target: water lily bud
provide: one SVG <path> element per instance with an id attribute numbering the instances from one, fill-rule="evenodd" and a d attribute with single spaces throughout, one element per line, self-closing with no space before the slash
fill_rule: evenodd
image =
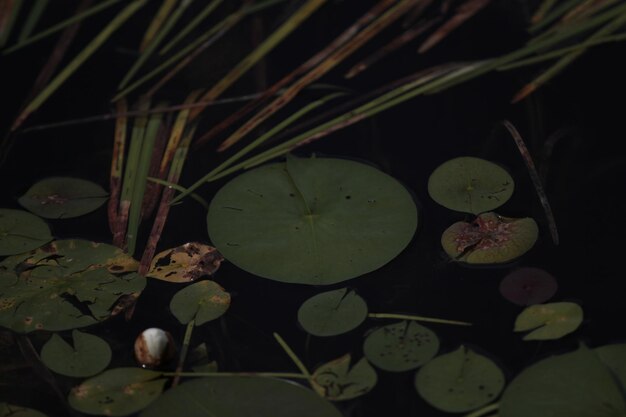
<path id="1" fill-rule="evenodd" d="M 158 328 L 148 328 L 141 333 L 136 339 L 134 347 L 135 358 L 140 365 L 145 368 L 155 368 L 169 361 L 174 356 L 175 350 L 173 339 L 170 333 Z"/>

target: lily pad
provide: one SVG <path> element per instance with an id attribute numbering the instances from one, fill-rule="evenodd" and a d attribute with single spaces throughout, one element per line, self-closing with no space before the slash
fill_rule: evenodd
<path id="1" fill-rule="evenodd" d="M 71 407 L 81 412 L 88 414 L 112 416 L 124 416 L 140 411 L 161 395 L 167 379 L 161 377 L 162 373 L 138 368 L 117 368 L 105 371 L 101 374 L 87 380 L 72 389 L 69 395 L 68 400 Z"/>
<path id="2" fill-rule="evenodd" d="M 175 248 L 163 251 L 156 255 L 153 259 L 150 270 L 146 276 L 164 281 L 181 283 L 194 281 L 204 276 L 209 276 L 214 274 L 219 267 L 223 258 L 219 252 L 213 247 L 195 242 L 191 242 Z"/>
<path id="3" fill-rule="evenodd" d="M 32 250 L 41 246 L 52 240 L 50 230 L 47 225 L 42 219 L 27 212 L 19 210 L 5 209 L 0 209 L 0 256 L 14 255 Z"/>
<path id="4" fill-rule="evenodd" d="M 230 305 L 230 296 L 218 283 L 208 280 L 203 280 L 190 285 L 179 291 L 175 294 L 170 303 L 170 309 L 179 321 L 183 324 L 189 323 L 191 320 L 195 320 L 195 325 L 198 326 L 215 319 L 224 314 L 228 309 Z"/>
<path id="5" fill-rule="evenodd" d="M 353 291 L 346 288 L 330 291 L 318 294 L 305 301 L 301 306 L 298 312 L 298 321 L 307 332 L 316 336 L 333 336 L 345 333 L 357 327 L 364 321 L 367 316 L 368 310 L 365 301 Z"/>
<path id="6" fill-rule="evenodd" d="M 430 405 L 442 411 L 453 413 L 467 412 L 476 409 L 493 401 L 500 393 L 504 387 L 505 380 L 502 371 L 493 361 L 484 356 L 478 354 L 468 348 L 462 346 L 456 351 L 436 357 L 421 368 L 416 374 L 415 385 L 418 392 Z"/>
<path id="7" fill-rule="evenodd" d="M 578 304 L 569 302 L 556 302 L 529 306 L 516 317 L 514 332 L 523 332 L 533 330 L 523 337 L 524 340 L 551 340 L 560 338 L 576 330 L 582 322 L 583 318 L 583 310 Z"/>
<path id="8" fill-rule="evenodd" d="M 503 297 L 512 302 L 519 305 L 529 305 L 542 303 L 550 299 L 556 293 L 558 286 L 556 279 L 543 269 L 535 268 L 525 267 L 517 269 L 509 274 L 501 281 L 499 289 Z"/>
<path id="9" fill-rule="evenodd" d="M 506 388 L 501 399 L 498 413 L 500 417 L 620 417 L 626 415 L 626 404 L 624 396 L 611 373 L 594 352 L 583 346 L 578 351 L 544 359 L 521 372 Z"/>
<path id="10" fill-rule="evenodd" d="M 363 350 L 366 357 L 371 363 L 381 369 L 394 372 L 399 372 L 411 370 L 423 365 L 429 361 L 436 355 L 439 348 L 439 339 L 433 331 L 413 321 L 405 321 L 388 325 L 377 329 L 370 333 L 365 340 Z"/>
<path id="11" fill-rule="evenodd" d="M 71 218 L 80 216 L 96 210 L 108 199 L 108 193 L 99 185 L 87 180 L 68 177 L 51 177 L 40 181 L 33 185 L 18 201 L 26 209 L 42 217 L 52 219 Z"/>
<path id="12" fill-rule="evenodd" d="M 325 364 L 316 369 L 312 376 L 311 384 L 313 388 L 319 395 L 332 401 L 339 401 L 352 399 L 365 394 L 371 390 L 376 384 L 377 380 L 377 376 L 376 372 L 365 358 L 358 361 L 354 366 L 350 367 L 351 359 L 351 354 L 346 354 L 339 358 Z"/>
<path id="13" fill-rule="evenodd" d="M 9 257 L 0 263 L 0 310 L 0 325 L 22 333 L 38 330 L 60 331 L 87 326 L 107 319 L 115 308 L 118 301 L 129 295 L 141 292 L 145 285 L 145 278 L 135 273 L 128 273 L 129 269 L 136 268 L 136 261 L 124 254 L 117 248 L 107 245 L 83 241 L 58 241 L 29 253 Z"/>
<path id="14" fill-rule="evenodd" d="M 613 344 L 607 345 L 594 349 L 596 354 L 605 365 L 609 367 L 621 385 L 622 392 L 626 392 L 626 344 Z"/>
<path id="15" fill-rule="evenodd" d="M 104 370 L 110 362 L 112 354 L 111 350 L 106 341 L 94 335 L 74 330 L 72 333 L 73 343 L 73 347 L 55 333 L 42 348 L 41 353 L 41 360 L 46 366 L 56 373 L 72 377 L 87 377 L 95 375 Z"/>
<path id="16" fill-rule="evenodd" d="M 531 218 L 523 218 L 519 219 L 503 217 L 491 212 L 479 215 L 472 223 L 462 222 L 455 223 L 443 232 L 441 240 L 442 247 L 449 256 L 455 260 L 472 264 L 495 264 L 509 262 L 521 256 L 532 248 L 538 237 L 538 228 L 536 222 Z"/>
<path id="17" fill-rule="evenodd" d="M 4 403 L 0 403 L 0 417 L 47 417 L 45 414 L 33 409 L 11 404 Z"/>
<path id="18" fill-rule="evenodd" d="M 140 417 L 167 417 L 178 416 L 211 417 L 340 417 L 343 416 L 332 404 L 313 391 L 291 381 L 264 377 L 243 376 L 199 378 L 183 383 L 169 390 L 140 414 Z"/>
<path id="19" fill-rule="evenodd" d="M 394 179 L 369 165 L 341 159 L 317 158 L 304 159 L 289 157 L 286 162 L 267 165 L 242 174 L 224 186 L 215 196 L 210 206 L 207 219 L 210 238 L 224 257 L 242 269 L 262 277 L 284 282 L 318 285 L 328 285 L 359 276 L 379 268 L 394 258 L 408 245 L 417 227 L 417 210 L 411 196 L 405 188 Z"/>
<path id="20" fill-rule="evenodd" d="M 512 196 L 514 189 L 514 182 L 508 172 L 496 164 L 483 159 L 472 157 L 459 157 L 445 162 L 433 171 L 428 182 L 428 191 L 431 198 L 441 205 L 449 209 L 462 212 L 477 214 L 495 209 L 505 203 Z"/>

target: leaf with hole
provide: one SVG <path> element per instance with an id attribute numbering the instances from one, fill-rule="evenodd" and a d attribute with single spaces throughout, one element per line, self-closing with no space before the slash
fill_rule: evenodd
<path id="1" fill-rule="evenodd" d="M 183 324 L 189 323 L 191 320 L 195 320 L 195 325 L 198 326 L 220 317 L 227 311 L 230 305 L 230 294 L 225 291 L 220 285 L 213 281 L 207 280 L 203 280 L 190 285 L 179 291 L 175 294 L 170 303 L 170 309 L 176 318 Z"/>
<path id="2" fill-rule="evenodd" d="M 531 331 L 524 336 L 523 340 L 551 340 L 560 338 L 576 330 L 582 322 L 583 318 L 583 310 L 578 304 L 569 302 L 554 302 L 556 303 L 541 304 L 529 306 L 520 313 L 516 319 L 514 330 L 516 332 Z"/>
<path id="3" fill-rule="evenodd" d="M 207 218 L 208 229 L 211 240 L 226 259 L 248 272 L 277 281 L 316 285 L 328 285 L 359 276 L 379 268 L 393 259 L 408 245 L 417 227 L 417 210 L 410 194 L 399 182 L 371 166 L 353 161 L 327 158 L 303 158 L 289 157 L 286 163 L 269 164 L 242 174 L 231 181 L 218 191 L 211 203 Z"/>
<path id="4" fill-rule="evenodd" d="M 0 417 L 48 417 L 41 412 L 37 410 L 12 404 L 4 403 L 0 403 Z"/>
<path id="5" fill-rule="evenodd" d="M 219 267 L 223 258 L 219 252 L 213 247 L 203 244 L 195 242 L 191 242 L 175 248 L 163 251 L 156 255 L 153 259 L 150 270 L 147 275 L 149 277 L 159 279 L 164 281 L 182 283 L 194 281 L 204 276 L 209 276 L 215 273 Z"/>
<path id="6" fill-rule="evenodd" d="M 59 374 L 72 377 L 87 377 L 95 375 L 103 370 L 109 365 L 112 354 L 111 349 L 106 341 L 97 336 L 81 332 L 77 330 L 72 331 L 73 346 L 69 344 L 56 333 L 43 345 L 41 352 L 41 360 L 51 370 Z"/>
<path id="7" fill-rule="evenodd" d="M 496 209 L 510 199 L 514 189 L 514 182 L 508 172 L 496 164 L 483 159 L 472 157 L 459 157 L 447 161 L 435 169 L 429 178 L 428 185 L 428 192 L 432 199 L 446 208 L 457 211 L 476 214 Z"/>
<path id="8" fill-rule="evenodd" d="M 333 405 L 312 390 L 290 381 L 265 377 L 245 376 L 227 376 L 199 378 L 185 382 L 169 390 L 141 413 L 139 417 L 162 417 L 183 416 L 206 417 L 340 417 L 343 415 Z"/>
<path id="9" fill-rule="evenodd" d="M 483 356 L 466 347 L 462 346 L 453 352 L 439 356 L 429 362 L 418 371 L 415 378 L 415 386 L 421 397 L 434 407 L 442 411 L 452 413 L 458 413 L 471 411 L 489 403 L 497 398 L 504 387 L 505 380 L 502 371 L 493 361 Z"/>
<path id="10" fill-rule="evenodd" d="M 32 250 L 41 246 L 52 240 L 50 230 L 47 225 L 42 219 L 27 212 L 19 210 L 5 209 L 0 209 L 0 256 L 14 255 L 26 252 Z"/>
<path id="11" fill-rule="evenodd" d="M 395 372 L 407 371 L 423 365 L 432 359 L 436 354 L 439 348 L 439 339 L 433 331 L 413 321 L 403 321 L 398 323 L 384 326 L 373 331 L 366 337 L 363 348 L 364 354 L 369 361 L 380 369 Z"/>
<path id="12" fill-rule="evenodd" d="M 333 336 L 345 333 L 357 327 L 366 319 L 368 311 L 365 301 L 353 291 L 346 288 L 330 291 L 318 294 L 305 301 L 300 307 L 298 311 L 298 321 L 307 332 L 316 336 Z"/>
<path id="13" fill-rule="evenodd" d="M 454 260 L 471 264 L 496 264 L 509 262 L 521 256 L 532 248 L 538 237 L 538 226 L 532 218 L 525 218 L 517 219 L 500 216 L 495 213 L 482 213 L 472 223 L 462 222 L 455 223 L 444 231 L 441 238 L 441 244 L 446 253 Z"/>
<path id="14" fill-rule="evenodd" d="M 57 219 L 78 217 L 96 210 L 108 199 L 108 193 L 99 185 L 87 180 L 68 177 L 50 177 L 42 180 L 33 185 L 18 201 L 26 209 L 44 218 Z"/>
<path id="15" fill-rule="evenodd" d="M 112 416 L 125 416 L 142 410 L 160 396 L 167 381 L 160 372 L 153 371 L 137 368 L 114 368 L 106 371 L 101 374 L 87 380 L 72 389 L 67 400 L 71 407 L 78 411 L 89 414 Z"/>
<path id="16" fill-rule="evenodd" d="M 325 364 L 316 369 L 312 376 L 311 383 L 312 387 L 319 395 L 332 401 L 339 401 L 352 399 L 365 394 L 371 390 L 377 383 L 377 376 L 376 372 L 364 357 L 351 367 L 351 354 L 346 354 L 339 358 Z"/>
<path id="17" fill-rule="evenodd" d="M 537 268 L 523 267 L 515 270 L 502 279 L 499 289 L 502 296 L 513 303 L 520 305 L 530 305 L 543 303 L 551 298 L 556 293 L 558 286 L 556 279 L 545 270 Z"/>

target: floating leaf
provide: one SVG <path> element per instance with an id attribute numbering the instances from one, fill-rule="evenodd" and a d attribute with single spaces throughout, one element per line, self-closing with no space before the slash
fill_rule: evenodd
<path id="1" fill-rule="evenodd" d="M 412 238 L 417 226 L 417 211 L 411 196 L 399 182 L 371 166 L 347 160 L 320 158 L 303 159 L 290 157 L 287 162 L 267 165 L 242 174 L 230 182 L 217 193 L 211 204 L 207 219 L 210 238 L 225 258 L 244 270 L 260 276 L 278 281 L 318 285 L 332 284 L 362 275 L 386 264 L 405 248 Z"/>
<path id="2" fill-rule="evenodd" d="M 514 331 L 519 332 L 532 331 L 523 337 L 524 340 L 551 340 L 560 338 L 576 330 L 582 322 L 583 318 L 583 310 L 578 304 L 569 302 L 557 302 L 555 303 L 533 305 L 528 307 L 516 318 Z"/>
<path id="3" fill-rule="evenodd" d="M 507 386 L 501 399 L 498 414 L 501 417 L 619 417 L 626 415 L 626 404 L 624 396 L 611 373 L 594 352 L 583 346 L 577 351 L 545 359 L 524 370 Z"/>
<path id="4" fill-rule="evenodd" d="M 365 358 L 363 358 L 350 368 L 351 358 L 351 354 L 346 354 L 339 358 L 325 364 L 316 369 L 312 376 L 311 384 L 314 390 L 323 397 L 333 401 L 349 400 L 365 394 L 371 390 L 376 384 L 377 380 L 377 376 L 376 372 Z"/>
<path id="5" fill-rule="evenodd" d="M 204 276 L 213 275 L 220 265 L 223 258 L 219 252 L 213 247 L 195 242 L 191 242 L 175 248 L 166 250 L 156 255 L 153 259 L 150 270 L 146 276 L 166 281 L 182 283 L 194 281 Z"/>
<path id="6" fill-rule="evenodd" d="M 141 410 L 156 399 L 162 392 L 167 379 L 159 378 L 162 374 L 158 372 L 137 368 L 118 368 L 108 370 L 97 376 L 85 381 L 71 390 L 68 400 L 71 407 L 81 412 L 89 414 L 112 416 L 125 416 Z"/>
<path id="7" fill-rule="evenodd" d="M 78 217 L 96 210 L 108 199 L 108 193 L 99 185 L 87 180 L 68 177 L 51 177 L 40 181 L 33 185 L 18 201 L 26 209 L 44 218 L 55 219 Z"/>
<path id="8" fill-rule="evenodd" d="M 554 277 L 544 270 L 537 268 L 524 267 L 517 269 L 509 274 L 501 281 L 499 289 L 503 297 L 512 302 L 519 305 L 529 305 L 542 303 L 550 299 L 557 291 L 558 285 Z"/>
<path id="9" fill-rule="evenodd" d="M 221 316 L 228 310 L 230 303 L 230 295 L 218 284 L 213 281 L 207 280 L 203 280 L 190 285 L 179 291 L 175 294 L 170 303 L 170 310 L 182 324 L 188 323 L 192 320 L 196 320 L 194 324 L 198 326 L 215 319 Z"/>
<path id="10" fill-rule="evenodd" d="M 25 252 L 39 247 L 52 240 L 49 228 L 45 222 L 38 217 L 24 211 L 8 209 L 0 209 L 0 256 L 14 255 Z"/>
<path id="11" fill-rule="evenodd" d="M 183 383 L 169 390 L 149 407 L 141 413 L 139 417 L 163 417 L 182 416 L 207 417 L 342 417 L 341 413 L 330 403 L 311 390 L 290 381 L 264 377 L 229 376 L 200 378 Z"/>
<path id="12" fill-rule="evenodd" d="M 626 344 L 610 344 L 612 345 L 607 345 L 594 349 L 595 353 L 606 366 L 608 366 L 619 381 L 621 385 L 622 391 L 626 390 Z"/>
<path id="13" fill-rule="evenodd" d="M 118 301 L 125 296 L 141 292 L 145 285 L 145 278 L 135 273 L 127 273 L 128 269 L 136 268 L 136 261 L 122 253 L 120 249 L 107 245 L 84 241 L 58 241 L 28 253 L 9 257 L 0 263 L 1 278 L 0 291 L 0 325 L 18 332 L 28 332 L 40 329 L 59 331 L 87 326 L 107 319 Z"/>
<path id="14" fill-rule="evenodd" d="M 38 411 L 33 409 L 11 404 L 4 403 L 0 403 L 0 417 L 47 417 L 46 415 Z"/>
<path id="15" fill-rule="evenodd" d="M 416 373 L 415 385 L 418 392 L 427 402 L 437 409 L 451 413 L 467 412 L 478 408 L 494 400 L 500 393 L 504 387 L 504 375 L 498 366 L 491 360 L 479 354 L 468 348 L 462 346 L 453 352 L 439 356 L 429 362 Z"/>
<path id="16" fill-rule="evenodd" d="M 439 340 L 435 333 L 423 326 L 412 321 L 404 321 L 394 324 L 390 324 L 375 330 L 368 335 L 363 346 L 365 356 L 374 365 L 383 370 L 398 372 L 414 369 L 426 363 L 435 356 L 439 348 Z"/>
<path id="17" fill-rule="evenodd" d="M 94 335 L 74 330 L 72 333 L 73 343 L 73 347 L 55 333 L 42 348 L 41 353 L 41 359 L 44 364 L 56 373 L 72 377 L 87 377 L 95 375 L 105 369 L 110 362 L 112 354 L 111 350 L 106 341 Z"/>
<path id="18" fill-rule="evenodd" d="M 298 310 L 298 321 L 307 332 L 316 336 L 332 336 L 345 333 L 357 327 L 364 321 L 367 316 L 368 310 L 365 301 L 353 291 L 346 288 L 330 291 L 318 294 L 305 301 Z"/>
<path id="19" fill-rule="evenodd" d="M 514 182 L 510 175 L 498 165 L 483 159 L 472 157 L 459 157 L 445 162 L 433 171 L 428 182 L 428 193 L 437 203 L 451 210 L 476 214 L 492 210 L 504 204 L 513 194 Z"/>
<path id="20" fill-rule="evenodd" d="M 453 259 L 471 264 L 492 264 L 509 262 L 519 257 L 532 248 L 538 237 L 538 226 L 532 218 L 524 218 L 518 219 L 503 217 L 493 213 L 485 213 L 478 216 L 472 223 L 458 222 L 446 229 L 442 235 L 441 244 L 446 253 Z"/>

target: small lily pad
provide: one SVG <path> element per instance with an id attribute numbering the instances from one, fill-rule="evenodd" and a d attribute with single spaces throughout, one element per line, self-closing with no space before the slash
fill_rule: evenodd
<path id="1" fill-rule="evenodd" d="M 365 358 L 358 361 L 354 366 L 350 367 L 351 359 L 351 354 L 346 354 L 339 358 L 325 364 L 316 369 L 312 376 L 311 384 L 314 390 L 323 397 L 333 401 L 339 401 L 352 399 L 365 394 L 371 390 L 376 384 L 377 380 L 377 376 L 376 372 Z"/>
<path id="2" fill-rule="evenodd" d="M 441 238 L 442 247 L 449 256 L 455 260 L 472 264 L 495 264 L 509 262 L 521 256 L 532 248 L 538 237 L 538 228 L 536 222 L 531 218 L 523 218 L 519 219 L 503 217 L 491 212 L 479 215 L 472 223 L 462 222 L 455 223 L 445 230 Z"/>
<path id="3" fill-rule="evenodd" d="M 0 403 L 0 417 L 47 417 L 45 414 L 33 409 L 11 404 L 5 403 Z"/>
<path id="4" fill-rule="evenodd" d="M 445 162 L 433 171 L 428 182 L 428 191 L 431 198 L 441 205 L 449 209 L 462 212 L 477 214 L 495 209 L 505 203 L 511 196 L 514 190 L 514 182 L 509 173 L 498 165 L 483 159 L 472 157 L 459 157 Z"/>
<path id="5" fill-rule="evenodd" d="M 499 288 L 500 292 L 504 298 L 518 305 L 530 305 L 543 303 L 551 298 L 556 293 L 558 286 L 556 279 L 543 269 L 535 268 L 525 267 L 517 269 L 506 276 L 501 282 Z"/>
<path id="6" fill-rule="evenodd" d="M 191 320 L 195 320 L 195 325 L 198 326 L 215 319 L 224 314 L 228 309 L 230 305 L 230 295 L 220 285 L 213 281 L 207 280 L 203 280 L 190 285 L 179 291 L 175 294 L 170 303 L 170 309 L 176 318 L 183 324 L 189 323 Z"/>
<path id="7" fill-rule="evenodd" d="M 418 392 L 428 403 L 439 410 L 451 413 L 467 412 L 476 409 L 493 401 L 500 393 L 504 387 L 504 375 L 498 366 L 491 360 L 461 345 L 456 351 L 436 357 L 421 368 L 416 374 L 415 385 Z"/>
<path id="8" fill-rule="evenodd" d="M 99 185 L 87 180 L 68 177 L 51 177 L 40 181 L 33 185 L 18 201 L 26 209 L 42 217 L 51 219 L 74 218 L 96 210 L 108 199 L 108 193 Z"/>
<path id="9" fill-rule="evenodd" d="M 5 209 L 0 209 L 0 256 L 5 256 L 18 254 L 32 250 L 41 246 L 52 240 L 49 227 L 42 219 L 27 212 L 19 210 Z"/>
<path id="10" fill-rule="evenodd" d="M 547 358 L 525 369 L 507 386 L 499 403 L 498 416 L 503 417 L 619 417 L 626 415 L 626 400 L 610 370 L 602 362 L 594 352 L 583 346 L 577 351 Z"/>
<path id="11" fill-rule="evenodd" d="M 439 339 L 433 331 L 413 321 L 405 321 L 388 325 L 377 329 L 370 333 L 365 340 L 363 350 L 366 357 L 371 363 L 381 369 L 394 372 L 399 372 L 411 370 L 423 365 L 432 359 L 436 354 L 439 348 Z"/>
<path id="12" fill-rule="evenodd" d="M 357 327 L 364 321 L 367 316 L 368 310 L 365 301 L 353 291 L 346 288 L 330 291 L 318 294 L 305 301 L 301 306 L 298 312 L 298 321 L 307 332 L 316 336 L 333 336 L 345 333 Z"/>
<path id="13" fill-rule="evenodd" d="M 389 176 L 371 166 L 353 161 L 327 158 L 303 158 L 289 157 L 286 163 L 269 164 L 249 171 L 235 178 L 218 191 L 211 203 L 207 218 L 208 229 L 211 240 L 226 259 L 248 272 L 277 281 L 315 285 L 329 285 L 362 275 L 381 267 L 398 255 L 411 241 L 417 226 L 417 211 L 412 197 L 404 186 Z"/>
<path id="14" fill-rule="evenodd" d="M 44 364 L 53 371 L 59 374 L 72 377 L 87 377 L 95 375 L 105 369 L 110 362 L 112 354 L 111 350 L 106 341 L 94 335 L 74 330 L 72 333 L 73 343 L 73 347 L 55 333 L 42 348 L 41 353 L 41 359 Z"/>
<path id="15" fill-rule="evenodd" d="M 150 270 L 147 275 L 149 277 L 159 279 L 164 281 L 182 283 L 195 281 L 201 277 L 213 275 L 219 267 L 223 258 L 219 252 L 213 247 L 195 242 L 191 242 L 175 248 L 166 250 L 161 252 L 155 256 L 152 262 Z"/>
<path id="16" fill-rule="evenodd" d="M 71 390 L 68 400 L 71 407 L 83 413 L 110 416 L 124 416 L 140 411 L 156 399 L 162 392 L 167 379 L 161 377 L 162 373 L 138 368 L 117 368 L 108 370 L 96 376 L 85 381 Z"/>
<path id="17" fill-rule="evenodd" d="M 569 302 L 557 302 L 555 303 L 541 304 L 529 306 L 519 314 L 515 322 L 514 332 L 524 332 L 532 330 L 531 332 L 524 336 L 523 340 L 551 340 L 560 338 L 576 330 L 582 322 L 583 318 L 583 310 L 578 304 Z"/>

